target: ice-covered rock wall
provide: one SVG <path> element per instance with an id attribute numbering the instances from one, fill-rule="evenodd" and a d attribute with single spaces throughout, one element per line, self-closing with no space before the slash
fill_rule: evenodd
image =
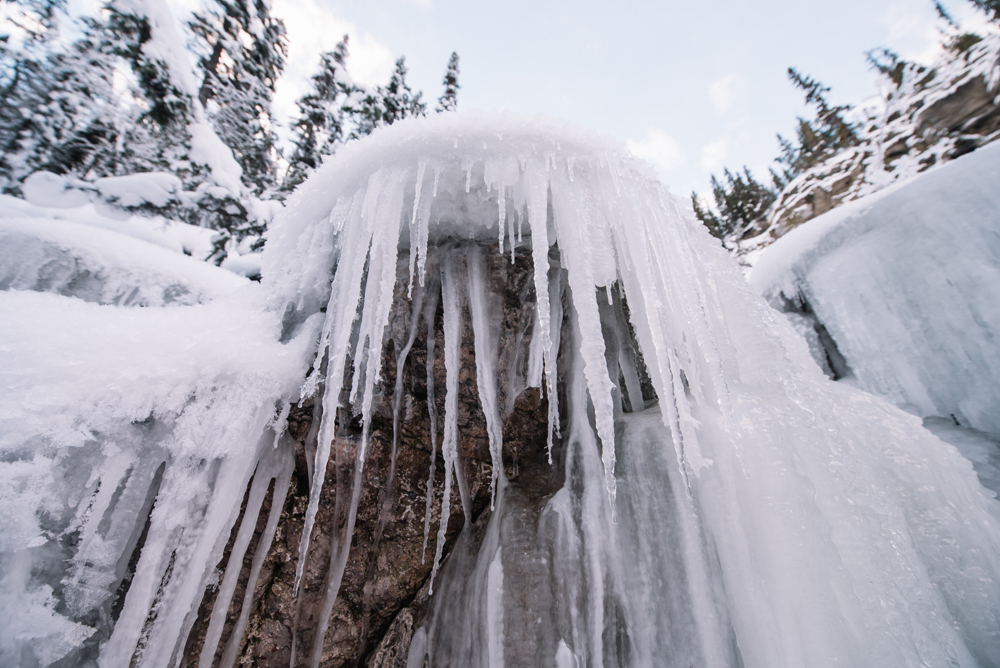
<path id="1" fill-rule="evenodd" d="M 481 546 L 457 573 L 441 570 L 430 609 L 409 648 L 409 665 L 484 665 L 523 664 L 529 646 L 538 665 L 645 665 L 665 660 L 702 665 L 915 665 L 926 664 L 995 665 L 999 644 L 997 509 L 964 458 L 921 428 L 919 422 L 872 396 L 825 380 L 792 330 L 752 294 L 721 249 L 638 164 L 610 142 L 547 122 L 508 116 L 465 115 L 397 125 L 342 152 L 299 191 L 270 239 L 265 264 L 276 309 L 284 307 L 289 325 L 327 305 L 314 379 L 323 370 L 326 388 L 344 387 L 360 421 L 359 463 L 364 461 L 372 398 L 378 393 L 386 317 L 392 307 L 400 248 L 408 248 L 407 281 L 419 290 L 430 250 L 463 238 L 515 256 L 518 246 L 532 252 L 537 315 L 531 334 L 531 383 L 546 388 L 554 450 L 568 483 L 536 509 L 535 520 L 505 533 L 509 488 L 500 474 L 501 435 L 488 426 L 496 500 Z M 486 424 L 497 424 L 495 353 L 479 339 L 489 337 L 490 313 L 477 310 L 474 263 L 464 258 L 467 273 L 441 268 L 446 388 L 442 450 L 447 486 L 463 484 L 451 398 L 462 370 L 454 363 L 460 313 L 467 298 L 476 344 L 475 371 Z M 341 395 L 326 391 L 310 507 L 316 506 Z M 642 372 L 647 373 L 658 403 L 638 411 Z M 336 593 L 346 551 L 342 549 L 329 586 Z M 633 335 L 644 364 L 626 353 Z M 623 318 L 607 312 L 624 301 Z M 524 631 L 533 618 L 541 631 Z M 313 646 L 312 666 L 322 658 Z"/>
<path id="2" fill-rule="evenodd" d="M 879 395 L 921 417 L 938 416 L 997 435 L 1000 431 L 1000 281 L 1000 146 L 992 144 L 908 182 L 841 207 L 789 233 L 766 250 L 756 262 L 749 278 L 755 289 L 781 310 L 804 313 L 811 319 L 802 329 L 812 338 L 820 363 L 838 365 L 823 358 L 832 351 L 846 365 L 836 375 L 850 375 L 861 388 Z M 819 326 L 829 335 L 825 345 L 816 340 Z"/>
<path id="3" fill-rule="evenodd" d="M 0 321 L 3 498 L 16 510 L 2 530 L 3 658 L 26 665 L 95 662 L 102 666 L 256 665 L 483 666 L 997 666 L 1000 655 L 1000 508 L 956 450 L 924 430 L 918 420 L 872 395 L 826 380 L 795 331 L 754 294 L 728 255 L 617 142 L 542 119 L 490 114 L 447 114 L 395 124 L 343 149 L 298 190 L 267 236 L 262 282 L 205 304 L 134 309 L 12 289 L 0 295 L 14 321 Z M 393 578 L 413 589 L 381 611 Z M 420 578 L 396 574 L 423 553 Z M 399 550 L 399 530 L 415 528 L 412 549 Z M 381 641 L 364 636 L 394 614 Z M 430 465 L 415 477 L 414 460 Z"/>

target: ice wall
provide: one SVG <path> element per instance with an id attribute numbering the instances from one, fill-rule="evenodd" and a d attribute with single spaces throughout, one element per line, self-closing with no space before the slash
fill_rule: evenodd
<path id="1" fill-rule="evenodd" d="M 447 485 L 458 487 L 463 504 L 441 512 L 470 514 L 458 455 L 456 411 L 461 314 L 471 312 L 477 382 L 493 455 L 502 452 L 502 431 L 496 428 L 497 355 L 489 311 L 469 306 L 489 296 L 480 253 L 529 251 L 534 261 L 535 315 L 524 376 L 516 382 L 546 388 L 553 465 L 565 466 L 567 484 L 539 508 L 537 526 L 511 523 L 515 499 L 501 471 L 494 471 L 494 512 L 479 551 L 434 566 L 433 607 L 410 647 L 411 666 L 527 664 L 526 628 L 536 628 L 533 661 L 539 665 L 641 666 L 662 664 L 751 667 L 996 665 L 1000 650 L 1000 513 L 965 459 L 908 415 L 872 395 L 826 380 L 789 324 L 754 295 L 727 254 L 617 142 L 542 119 L 502 114 L 445 114 L 400 122 L 342 150 L 297 191 L 268 234 L 262 282 L 202 304 L 137 309 L 82 301 L 79 297 L 11 289 L 1 293 L 0 358 L 0 491 L 6 510 L 0 526 L 0 663 L 177 666 L 206 588 L 219 587 L 200 662 L 207 667 L 237 588 L 233 572 L 215 573 L 227 539 L 234 535 L 233 563 L 241 563 L 271 479 L 277 495 L 290 474 L 290 444 L 281 436 L 289 402 L 316 395 L 322 410 L 303 536 L 311 536 L 338 416 L 359 419 L 361 432 L 346 531 L 330 553 L 327 587 L 315 627 L 320 638 L 328 627 L 348 556 L 376 393 L 383 392 L 382 355 L 402 251 L 408 251 L 409 298 L 442 307 L 443 358 L 447 376 L 440 447 Z M 292 639 L 292 665 L 321 665 L 323 647 Z M 512 596 L 532 583 L 514 545 L 530 547 L 539 586 L 527 597 Z M 259 568 L 277 520 L 272 511 L 251 562 Z M 396 360 L 401 367 L 423 322 L 417 316 Z M 220 650 L 226 666 L 237 660 L 233 642 Z M 299 586 L 308 540 L 300 541 Z M 235 525 L 246 493 L 244 524 Z M 236 624 L 246 626 L 246 599 Z"/>
<path id="2" fill-rule="evenodd" d="M 309 359 L 314 336 L 280 344 L 280 316 L 261 307 L 259 287 L 229 272 L 118 232 L 29 214 L 26 208 L 18 218 L 0 217 L 0 477 L 0 666 L 172 665 L 227 539 L 252 473 L 258 487 L 275 477 L 279 491 L 287 487 L 289 449 L 273 449 L 283 406 L 295 398 Z"/>
<path id="3" fill-rule="evenodd" d="M 692 624 L 672 660 L 707 665 L 782 666 L 946 665 L 993 666 L 1000 655 L 1000 524 L 997 504 L 978 482 L 968 461 L 922 428 L 919 421 L 873 396 L 826 380 L 791 327 L 755 297 L 723 250 L 638 163 L 613 142 L 544 120 L 507 115 L 462 114 L 397 124 L 343 150 L 295 193 L 284 216 L 269 234 L 263 269 L 271 284 L 271 308 L 285 310 L 287 327 L 327 306 L 320 344 L 327 388 L 351 377 L 351 402 L 360 413 L 366 439 L 399 249 L 409 247 L 412 283 L 423 284 L 428 247 L 455 239 L 473 239 L 505 253 L 528 244 L 535 260 L 536 326 L 532 347 L 542 355 L 541 383 L 566 387 L 568 423 L 549 425 L 567 454 L 567 488 L 550 501 L 549 522 L 538 527 L 557 543 L 549 577 L 560 586 L 551 656 L 538 656 L 542 665 L 653 665 L 678 629 L 662 606 L 679 605 Z M 470 628 L 444 643 L 431 622 L 410 654 L 411 666 L 421 666 L 425 653 L 434 665 L 501 665 L 512 641 L 495 627 L 498 613 L 487 607 L 461 619 Z M 601 308 L 617 293 L 627 302 L 630 324 L 658 399 L 658 419 L 632 428 L 621 412 L 628 363 L 608 348 Z M 617 451 L 642 457 L 643 447 L 665 449 L 676 475 L 664 501 L 619 497 Z M 463 591 L 483 591 L 504 601 L 504 633 L 517 616 L 535 612 L 510 606 L 504 588 L 527 586 L 512 580 L 501 536 L 469 568 Z M 455 340 L 456 289 L 445 269 L 442 290 L 449 397 L 454 390 L 448 350 Z M 312 522 L 334 425 L 323 421 L 306 527 Z M 557 370 L 553 322 L 565 306 L 572 329 L 561 345 L 572 361 Z M 638 603 L 649 590 L 636 582 L 677 575 L 675 594 Z M 444 452 L 446 472 L 461 484 L 446 410 Z M 679 540 L 678 572 L 666 574 L 659 546 Z M 550 250 L 558 257 L 561 300 L 551 300 Z M 458 595 L 435 604 L 447 615 L 471 605 Z M 339 397 L 325 393 L 324 416 L 335 415 Z M 493 361 L 476 359 L 477 373 L 489 372 Z M 339 589 L 339 575 L 331 581 L 329 597 Z"/>
<path id="4" fill-rule="evenodd" d="M 1000 327 L 1000 193 L 995 186 L 1000 179 L 1000 146 L 991 145 L 908 182 L 837 209 L 789 233 L 769 247 L 755 263 L 749 279 L 756 290 L 782 311 L 805 303 L 833 339 L 857 385 L 921 416 L 953 417 L 960 424 L 1000 435 L 1000 351 L 996 337 Z"/>

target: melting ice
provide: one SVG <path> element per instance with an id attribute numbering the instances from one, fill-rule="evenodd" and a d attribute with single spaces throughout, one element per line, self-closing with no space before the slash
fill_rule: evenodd
<path id="1" fill-rule="evenodd" d="M 483 252 L 531 253 L 536 310 L 521 384 L 543 388 L 549 400 L 548 444 L 567 482 L 537 509 L 533 527 L 510 521 L 522 500 L 494 465 L 492 515 L 480 541 L 465 532 L 448 559 L 436 549 L 430 609 L 409 646 L 409 665 L 456 666 L 1000 666 L 1000 508 L 959 453 L 922 428 L 919 420 L 866 393 L 827 381 L 790 325 L 755 296 L 725 252 L 648 171 L 614 141 L 543 120 L 508 115 L 448 114 L 396 124 L 344 149 L 299 189 L 268 234 L 262 283 L 205 304 L 138 309 L 86 303 L 67 296 L 10 291 L 1 295 L 5 312 L 23 315 L 2 323 L 2 496 L 12 509 L 2 528 L 3 659 L 26 665 L 92 660 L 103 666 L 176 666 L 205 587 L 218 586 L 223 601 L 234 597 L 233 575 L 214 573 L 252 475 L 244 526 L 254 527 L 268 481 L 288 481 L 290 452 L 282 433 L 288 402 L 321 393 L 322 412 L 303 537 L 315 521 L 337 416 L 352 407 L 363 426 L 356 477 L 364 465 L 373 399 L 382 382 L 383 344 L 400 265 L 407 267 L 407 299 L 422 300 L 397 363 L 405 360 L 424 312 L 443 306 L 444 350 L 447 378 L 440 444 L 446 483 L 464 492 L 455 414 L 460 320 L 468 310 L 474 334 L 477 384 L 494 462 L 502 449 L 497 388 L 497 360 L 486 299 Z M 350 549 L 350 533 L 334 553 L 319 628 L 326 629 Z M 318 667 L 322 648 L 294 645 L 295 661 Z M 222 621 L 212 617 L 202 664 L 209 665 Z M 246 550 L 250 529 L 238 528 L 234 550 Z M 276 519 L 271 517 L 257 550 L 266 552 Z M 356 478 L 347 527 L 353 526 L 360 486 Z M 80 332 L 81 345 L 56 326 L 63 322 Z M 232 666 L 236 651 L 226 646 L 222 663 Z"/>

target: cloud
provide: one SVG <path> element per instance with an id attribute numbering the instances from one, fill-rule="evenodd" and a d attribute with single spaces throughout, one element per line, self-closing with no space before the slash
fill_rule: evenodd
<path id="1" fill-rule="evenodd" d="M 702 147 L 701 155 L 701 166 L 707 170 L 714 171 L 724 166 L 728 145 L 728 139 L 724 138 L 720 138 Z"/>
<path id="2" fill-rule="evenodd" d="M 745 96 L 747 88 L 746 81 L 738 75 L 730 74 L 716 81 L 709 86 L 709 95 L 717 116 L 721 116 L 728 112 L 734 104 L 742 100 Z"/>
<path id="3" fill-rule="evenodd" d="M 924 63 L 930 63 L 941 51 L 940 41 L 941 36 L 938 30 L 938 19 L 931 3 L 926 3 L 926 6 L 914 7 L 912 2 L 898 0 L 888 6 L 880 18 L 880 22 L 886 30 L 885 42 L 893 45 L 893 50 L 898 52 L 903 59 Z"/>
<path id="4" fill-rule="evenodd" d="M 294 102 L 309 90 L 309 78 L 315 73 L 321 52 L 332 50 L 345 34 L 349 35 L 348 71 L 356 82 L 363 85 L 385 84 L 390 77 L 394 63 L 392 53 L 387 46 L 372 36 L 357 29 L 355 25 L 341 18 L 329 7 L 315 0 L 274 0 L 273 14 L 283 19 L 287 30 L 289 47 L 283 76 L 279 79 L 272 106 L 273 113 L 280 119 L 289 119 L 298 113 Z"/>
<path id="5" fill-rule="evenodd" d="M 670 169 L 680 164 L 683 160 L 682 150 L 677 140 L 662 130 L 655 128 L 649 128 L 642 139 L 638 141 L 630 140 L 626 143 L 628 150 L 638 157 L 642 158 L 664 170 Z"/>

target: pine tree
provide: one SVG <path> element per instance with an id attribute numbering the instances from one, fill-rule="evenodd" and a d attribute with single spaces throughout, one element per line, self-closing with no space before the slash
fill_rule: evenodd
<path id="1" fill-rule="evenodd" d="M 742 239 L 756 231 L 756 224 L 763 219 L 768 208 L 774 203 L 776 196 L 775 192 L 755 180 L 748 168 L 744 166 L 743 173 L 732 174 L 728 169 L 724 169 L 725 183 L 720 182 L 714 175 L 711 177 L 713 196 L 718 214 L 702 206 L 696 193 L 692 192 L 692 203 L 696 217 L 707 227 L 712 235 L 722 240 L 725 246 L 729 242 Z"/>
<path id="2" fill-rule="evenodd" d="M 816 119 L 810 122 L 800 117 L 796 132 L 799 145 L 794 145 L 779 134 L 778 139 L 782 153 L 776 160 L 786 168 L 781 178 L 787 181 L 843 149 L 858 144 L 858 138 L 854 126 L 843 117 L 850 109 L 848 105 L 831 106 L 824 95 L 831 90 L 810 77 L 802 75 L 793 68 L 788 68 L 788 76 L 795 85 L 806 93 L 806 103 L 816 107 Z"/>
<path id="3" fill-rule="evenodd" d="M 276 139 L 271 118 L 270 107 L 276 83 L 282 71 L 286 54 L 285 28 L 281 20 L 273 17 L 268 0 L 216 0 L 216 8 L 204 14 L 197 14 L 189 25 L 212 50 L 198 62 L 204 74 L 198 95 L 200 103 L 210 110 L 210 117 L 219 136 L 232 150 L 243 171 L 243 184 L 257 196 L 274 187 L 276 180 Z"/>
<path id="4" fill-rule="evenodd" d="M 27 48 L 18 53 L 3 49 L 3 69 L 7 75 L 0 90 L 0 180 L 5 191 L 18 193 L 20 181 L 32 172 L 42 169 L 60 174 L 69 174 L 83 178 L 113 174 L 118 167 L 123 127 L 128 125 L 113 83 L 115 69 L 119 62 L 117 57 L 101 50 L 101 24 L 93 19 L 83 19 L 81 25 L 83 37 L 65 47 L 59 38 L 57 16 L 62 2 L 33 2 L 29 8 L 31 21 L 27 25 L 32 28 Z"/>
<path id="5" fill-rule="evenodd" d="M 406 81 L 407 70 L 404 57 L 400 57 L 396 62 L 395 69 L 387 86 L 383 87 L 379 86 L 363 95 L 358 103 L 345 106 L 343 111 L 353 122 L 354 126 L 349 136 L 352 140 L 371 134 L 376 128 L 388 125 L 408 117 L 426 115 L 426 104 L 421 101 L 422 93 L 412 91 Z"/>
<path id="6" fill-rule="evenodd" d="M 348 54 L 348 38 L 346 34 L 332 52 L 322 53 L 319 70 L 312 78 L 312 90 L 297 101 L 299 116 L 293 124 L 295 135 L 293 152 L 289 160 L 289 166 L 281 190 L 291 190 L 305 179 L 321 162 L 323 156 L 332 155 L 344 139 L 345 123 L 342 108 L 358 90 L 345 71 Z"/>
<path id="7" fill-rule="evenodd" d="M 459 65 L 459 58 L 457 52 L 453 52 L 450 57 L 444 78 L 442 82 L 444 89 L 444 93 L 438 99 L 438 104 L 434 110 L 439 113 L 449 111 L 455 111 L 457 108 L 457 92 L 460 87 L 458 83 Z"/>
<path id="8" fill-rule="evenodd" d="M 970 0 L 975 5 L 989 16 L 993 21 L 1000 21 L 1000 0 Z"/>

